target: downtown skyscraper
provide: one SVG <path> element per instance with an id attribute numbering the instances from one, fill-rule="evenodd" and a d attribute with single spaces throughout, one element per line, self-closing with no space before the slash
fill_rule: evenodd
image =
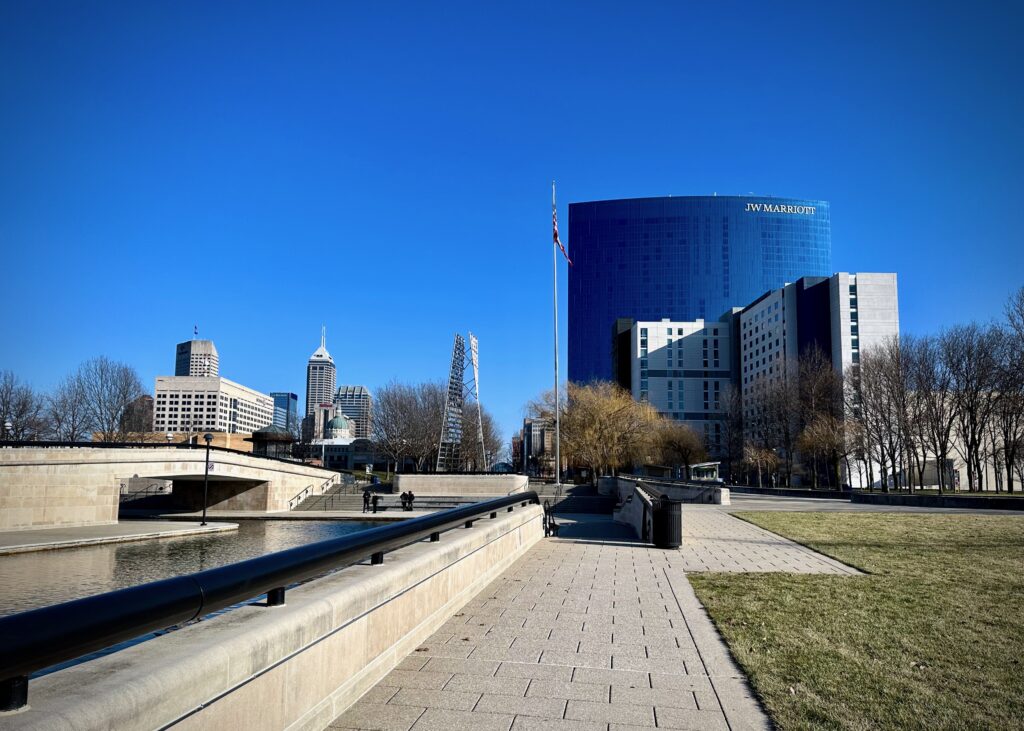
<path id="1" fill-rule="evenodd" d="M 336 385 L 336 367 L 332 357 L 327 350 L 325 344 L 325 327 L 322 332 L 320 345 L 311 356 L 307 365 L 306 392 L 306 416 L 313 415 L 320 404 L 331 404 L 335 393 Z"/>

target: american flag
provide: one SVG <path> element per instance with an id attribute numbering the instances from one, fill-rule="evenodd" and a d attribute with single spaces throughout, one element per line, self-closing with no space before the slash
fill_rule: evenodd
<path id="1" fill-rule="evenodd" d="M 558 246 L 569 265 L 572 266 L 572 261 L 569 257 L 565 248 L 559 238 L 557 219 L 557 210 L 553 201 L 552 219 L 553 217 L 553 241 Z"/>

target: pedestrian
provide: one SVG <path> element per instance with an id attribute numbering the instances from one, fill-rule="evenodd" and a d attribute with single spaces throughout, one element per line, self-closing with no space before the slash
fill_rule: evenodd
<path id="1" fill-rule="evenodd" d="M 413 505 L 415 497 L 413 492 L 410 490 L 408 493 L 407 504 L 408 502 L 408 510 L 411 511 L 413 510 Z"/>
<path id="2" fill-rule="evenodd" d="M 369 489 L 364 489 L 362 496 L 363 498 L 363 505 L 362 512 L 365 513 L 369 512 L 370 508 L 371 496 Z"/>
<path id="3" fill-rule="evenodd" d="M 400 496 L 400 500 L 403 511 L 408 510 L 408 492 L 403 492 Z"/>
<path id="4" fill-rule="evenodd" d="M 377 512 L 378 504 L 380 500 L 380 495 L 375 493 L 371 497 L 372 509 L 372 513 L 376 514 Z"/>

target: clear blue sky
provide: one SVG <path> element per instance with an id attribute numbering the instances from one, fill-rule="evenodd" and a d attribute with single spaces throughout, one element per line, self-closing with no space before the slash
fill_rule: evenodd
<path id="1" fill-rule="evenodd" d="M 1024 11 L 1020 3 L 551 3 L 360 3 L 12 2 L 0 4 L 0 248 L 3 264 L 0 363 L 44 389 L 85 358 L 101 354 L 133 363 L 146 381 L 173 371 L 174 342 L 189 338 L 194 324 L 219 347 L 223 375 L 258 389 L 304 391 L 304 366 L 325 323 L 340 382 L 377 386 L 393 378 L 412 381 L 445 377 L 453 332 L 471 330 L 481 338 L 482 397 L 509 436 L 527 399 L 551 384 L 550 180 L 556 177 L 564 232 L 567 202 L 620 197 L 750 192 L 831 200 L 835 269 L 898 272 L 903 331 L 929 332 L 960 320 L 996 318 L 1011 290 L 1024 284 L 1024 65 L 1020 48 Z"/>

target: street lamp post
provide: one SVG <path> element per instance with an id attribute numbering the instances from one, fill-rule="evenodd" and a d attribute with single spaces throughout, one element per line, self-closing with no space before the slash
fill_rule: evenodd
<path id="1" fill-rule="evenodd" d="M 210 445 L 213 439 L 213 435 L 207 431 L 203 437 L 206 444 L 206 455 L 204 481 L 204 496 L 202 518 L 201 526 L 207 525 L 206 517 L 207 513 L 208 493 L 208 480 L 210 464 Z"/>

